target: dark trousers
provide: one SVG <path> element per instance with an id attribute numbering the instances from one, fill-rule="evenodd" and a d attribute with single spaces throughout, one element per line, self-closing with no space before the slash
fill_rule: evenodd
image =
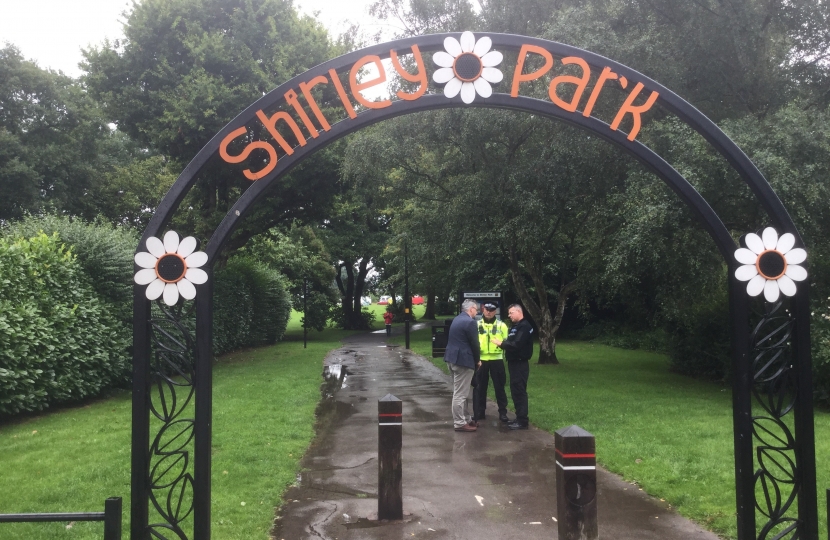
<path id="1" fill-rule="evenodd" d="M 493 383 L 499 414 L 507 413 L 507 396 L 505 391 L 506 375 L 503 360 L 482 360 L 481 365 L 477 370 L 475 375 L 476 379 L 476 384 L 473 394 L 473 404 L 474 416 L 482 419 L 485 415 L 486 403 L 489 380 L 492 376 Z"/>
<path id="2" fill-rule="evenodd" d="M 392 325 L 390 324 L 386 324 L 385 327 L 387 336 L 391 336 Z"/>
<path id="3" fill-rule="evenodd" d="M 527 385 L 529 373 L 529 361 L 510 361 L 507 363 L 510 377 L 510 385 L 511 395 L 516 415 L 516 421 L 521 424 L 528 424 L 528 404 Z"/>

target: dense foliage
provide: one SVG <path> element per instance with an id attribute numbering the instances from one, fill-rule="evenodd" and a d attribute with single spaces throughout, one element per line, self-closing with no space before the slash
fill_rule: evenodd
<path id="1" fill-rule="evenodd" d="M 51 404 L 70 402 L 94 396 L 109 387 L 127 383 L 130 377 L 133 286 L 133 255 L 137 241 L 135 230 L 127 228 L 48 215 L 39 217 L 28 217 L 3 229 L 0 240 L 4 241 L 0 267 L 0 414 L 39 410 Z M 292 302 L 281 274 L 263 262 L 240 256 L 215 273 L 214 353 L 219 354 L 240 348 L 272 344 L 282 338 L 290 315 Z"/>
<path id="2" fill-rule="evenodd" d="M 271 340 L 249 325 L 259 314 L 254 302 L 277 278 L 264 268 L 280 270 L 287 293 L 298 309 L 307 284 L 308 327 L 322 328 L 333 304 L 341 300 L 335 319 L 348 328 L 366 328 L 359 301 L 368 292 L 402 294 L 405 249 L 411 290 L 426 296 L 428 318 L 461 289 L 497 289 L 522 302 L 540 329 L 541 360 L 555 362 L 556 333 L 561 326 L 610 342 L 664 347 L 670 353 L 674 370 L 696 376 L 729 378 L 727 270 L 709 237 L 674 193 L 642 166 L 589 134 L 536 117 L 504 111 L 467 109 L 430 112 L 383 123 L 317 152 L 266 193 L 227 243 L 216 264 L 217 351 Z M 79 82 L 36 66 L 9 44 L 0 51 L 0 221 L 46 211 L 142 228 L 176 175 L 223 125 L 263 94 L 362 39 L 356 34 L 336 44 L 315 19 L 300 15 L 290 0 L 141 0 L 125 13 L 124 37 L 86 50 L 85 76 Z M 716 122 L 754 161 L 790 211 L 809 252 L 809 284 L 815 312 L 813 348 L 817 397 L 830 403 L 830 354 L 825 320 L 830 292 L 830 127 L 830 4 L 813 0 L 772 1 L 598 0 L 377 0 L 374 13 L 396 21 L 402 37 L 447 31 L 504 32 L 545 38 L 582 47 L 621 62 L 664 84 Z M 711 204 L 735 238 L 772 223 L 731 166 L 668 110 L 654 110 L 638 138 L 677 169 Z M 97 298 L 116 319 L 129 326 L 132 235 L 127 229 L 88 229 L 68 219 L 45 218 L 43 229 L 71 247 Z M 206 239 L 249 183 L 219 161 L 207 165 L 169 227 Z M 28 239 L 41 230 L 37 220 L 28 219 L 12 227 Z M 546 99 L 547 78 L 526 87 Z M 321 107 L 337 99 L 330 87 L 320 91 Z M 266 136 L 249 125 L 247 142 Z"/>
<path id="3" fill-rule="evenodd" d="M 246 107 L 283 82 L 338 54 L 321 24 L 311 17 L 300 15 L 290 0 L 145 0 L 135 4 L 126 16 L 123 39 L 104 43 L 85 52 L 87 74 L 83 78 L 90 95 L 101 102 L 106 116 L 139 144 L 170 159 L 179 172 L 218 131 Z M 230 252 L 244 246 L 250 239 L 277 225 L 289 227 L 294 219 L 322 219 L 337 175 L 338 159 L 336 148 L 323 150 L 297 168 L 252 211 L 227 245 Z M 211 165 L 202 172 L 198 188 L 191 192 L 173 222 L 176 230 L 188 230 L 200 237 L 208 237 L 232 204 L 251 183 L 232 168 Z"/>
<path id="4" fill-rule="evenodd" d="M 272 344 L 282 338 L 289 320 L 292 306 L 290 296 L 285 287 L 283 278 L 279 273 L 256 261 L 246 258 L 236 258 L 230 260 L 226 267 L 215 273 L 214 294 L 214 304 L 213 345 L 214 354 L 221 354 L 235 349 Z"/>
<path id="5" fill-rule="evenodd" d="M 418 253 L 415 270 L 450 292 L 474 286 L 515 291 L 540 326 L 540 340 L 546 337 L 545 295 L 555 316 L 565 295 L 572 295 L 567 324 L 636 336 L 617 342 L 665 344 L 677 372 L 720 379 L 729 377 L 728 301 L 725 292 L 726 268 L 713 243 L 678 197 L 652 174 L 626 156 L 616 157 L 588 134 L 554 125 L 551 131 L 565 134 L 546 145 L 533 142 L 540 133 L 529 116 L 474 110 L 433 113 L 384 124 L 353 137 L 343 169 L 357 177 L 383 164 L 387 184 L 397 191 L 395 233 L 409 237 L 410 250 Z M 487 0 L 471 11 L 469 2 L 423 2 L 416 0 L 377 0 L 374 13 L 399 21 L 402 35 L 469 29 L 478 32 L 496 31 L 535 36 L 576 45 L 626 64 L 667 86 L 714 120 L 755 162 L 790 211 L 809 251 L 809 285 L 816 311 L 826 310 L 830 286 L 827 170 L 830 81 L 830 5 L 813 2 L 634 0 Z M 657 111 L 638 137 L 680 172 L 715 209 L 735 238 L 770 225 L 770 219 L 729 164 L 704 140 L 665 109 Z M 830 384 L 820 324 L 813 339 L 817 398 L 827 400 Z"/>
<path id="6" fill-rule="evenodd" d="M 253 239 L 239 253 L 248 258 L 258 261 L 271 268 L 279 268 L 285 279 L 286 288 L 290 295 L 295 309 L 304 311 L 302 321 L 306 328 L 313 328 L 321 332 L 326 325 L 331 307 L 337 301 L 337 294 L 332 284 L 335 273 L 331 263 L 331 257 L 323 242 L 310 226 L 293 226 L 285 232 L 275 228 Z"/>
<path id="7" fill-rule="evenodd" d="M 95 176 L 102 166 L 99 153 L 104 147 L 109 132 L 95 102 L 70 77 L 39 69 L 35 63 L 25 60 L 13 45 L 0 48 L 0 219 L 5 220 L 21 217 L 25 212 L 49 208 L 67 209 L 76 214 L 88 214 L 89 210 L 84 197 L 95 182 Z"/>
<path id="8" fill-rule="evenodd" d="M 94 289 L 95 283 L 86 276 L 75 255 L 56 236 L 41 234 L 31 238 L 0 238 L 0 415 L 40 410 L 50 405 L 74 401 L 96 395 L 108 387 L 125 383 L 129 372 L 128 348 L 131 334 L 99 298 Z"/>
<path id="9" fill-rule="evenodd" d="M 11 238 L 29 238 L 41 233 L 55 236 L 67 247 L 71 249 L 98 299 L 109 311 L 113 316 L 131 330 L 132 320 L 133 274 L 133 257 L 138 241 L 137 231 L 127 227 L 117 226 L 101 221 L 92 223 L 60 216 L 44 215 L 42 216 L 29 216 L 6 227 L 2 232 L 3 236 Z"/>

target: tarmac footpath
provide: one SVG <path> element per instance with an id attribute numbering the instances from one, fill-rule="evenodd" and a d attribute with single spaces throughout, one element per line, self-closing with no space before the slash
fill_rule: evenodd
<path id="1" fill-rule="evenodd" d="M 288 491 L 272 538 L 279 540 L 425 539 L 524 540 L 557 539 L 554 436 L 533 426 L 523 431 L 510 431 L 498 419 L 495 403 L 488 403 L 488 416 L 474 433 L 455 432 L 451 419 L 451 378 L 425 359 L 401 347 L 387 346 L 385 332 L 354 335 L 325 358 L 324 398 L 319 411 L 318 433 L 303 461 L 297 484 Z M 718 540 L 716 535 L 679 516 L 666 505 L 612 474 L 597 468 L 597 495 L 599 539 L 617 540 Z M 377 521 L 378 461 L 378 400 L 389 393 L 403 401 L 402 483 L 404 520 L 398 521 Z M 601 453 L 602 441 L 597 440 L 597 451 Z"/>

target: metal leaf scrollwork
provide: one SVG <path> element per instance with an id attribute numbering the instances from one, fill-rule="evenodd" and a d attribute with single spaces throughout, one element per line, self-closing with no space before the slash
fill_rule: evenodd
<path id="1" fill-rule="evenodd" d="M 799 538 L 798 520 L 787 514 L 797 499 L 799 490 L 799 473 L 795 459 L 796 442 L 786 417 L 794 408 L 797 385 L 792 363 L 791 337 L 794 321 L 788 310 L 783 308 L 783 300 L 773 304 L 765 302 L 763 312 L 751 336 L 753 391 L 757 403 L 763 410 L 762 415 L 753 416 L 753 432 L 756 443 L 755 452 L 758 469 L 754 472 L 756 508 L 765 519 L 756 538 L 760 540 L 795 540 Z"/>
<path id="2" fill-rule="evenodd" d="M 150 523 L 149 531 L 151 538 L 188 540 L 188 536 L 184 529 L 191 529 L 183 523 L 193 513 L 193 500 L 192 445 L 195 432 L 195 424 L 193 408 L 195 362 L 195 342 L 193 338 L 193 303 L 186 310 L 182 302 L 170 308 L 157 300 L 155 304 L 154 317 L 150 320 L 153 350 L 151 370 L 150 411 L 157 420 L 153 425 L 158 426 L 150 448 L 150 468 L 149 473 L 150 501 L 162 522 Z"/>

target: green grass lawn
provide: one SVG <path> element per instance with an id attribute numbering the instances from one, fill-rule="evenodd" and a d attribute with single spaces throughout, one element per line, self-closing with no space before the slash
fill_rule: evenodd
<path id="1" fill-rule="evenodd" d="M 274 346 L 225 355 L 214 368 L 214 420 L 213 427 L 212 528 L 214 538 L 248 540 L 266 537 L 285 488 L 295 481 L 298 464 L 314 434 L 315 409 L 320 397 L 322 359 L 348 332 L 330 330 L 309 333 L 308 348 L 304 350 L 300 325 L 293 320 L 285 341 Z M 123 497 L 124 538 L 128 538 L 130 495 L 130 392 L 123 391 L 81 406 L 57 410 L 0 425 L 0 513 L 102 511 L 105 498 L 112 496 Z M 100 523 L 47 523 L 39 524 L 0 524 L 0 536 L 3 540 L 66 539 L 101 539 L 104 526 Z"/>
<path id="2" fill-rule="evenodd" d="M 653 496 L 665 499 L 682 514 L 727 538 L 736 537 L 732 413 L 730 386 L 697 380 L 671 373 L 666 356 L 637 350 L 625 350 L 583 342 L 561 342 L 556 346 L 560 365 L 539 365 L 532 360 L 528 387 L 530 420 L 537 426 L 551 432 L 576 423 L 596 436 L 598 461 L 606 468 L 637 484 Z M 818 503 L 820 538 L 827 538 L 826 489 L 830 487 L 830 413 L 821 411 L 816 413 L 816 446 L 819 499 Z M 412 333 L 411 344 L 413 350 L 429 358 L 431 354 L 431 331 L 426 330 Z M 446 372 L 445 362 L 438 357 L 432 361 Z M 403 338 L 395 337 L 394 342 L 403 343 Z"/>
<path id="3" fill-rule="evenodd" d="M 605 467 L 675 506 L 680 512 L 724 536 L 734 537 L 734 478 L 730 388 L 671 374 L 665 356 L 580 342 L 564 342 L 558 345 L 559 366 L 532 365 L 529 385 L 531 422 L 549 432 L 576 423 L 596 435 L 598 459 Z M 215 539 L 265 539 L 285 487 L 294 481 L 299 461 L 313 436 L 314 411 L 320 396 L 321 360 L 348 332 L 330 330 L 308 332 L 308 349 L 303 349 L 302 328 L 294 317 L 284 341 L 277 345 L 223 356 L 214 370 L 214 429 L 212 525 Z M 110 397 L 0 425 L 0 513 L 102 511 L 104 498 L 120 495 L 124 500 L 125 535 L 129 519 L 130 393 L 119 392 Z M 0 524 L 1 539 L 101 539 L 101 523 L 51 524 Z M 825 491 L 830 485 L 830 413 L 816 414 L 820 537 L 826 538 Z M 431 356 L 431 332 L 427 329 L 411 333 L 412 349 L 427 357 Z M 442 358 L 433 361 L 445 370 Z"/>

